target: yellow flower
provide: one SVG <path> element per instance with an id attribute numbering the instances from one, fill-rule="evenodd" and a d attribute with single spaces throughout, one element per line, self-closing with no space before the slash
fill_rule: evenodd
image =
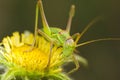
<path id="1" fill-rule="evenodd" d="M 20 35 L 19 32 L 15 32 L 14 31 L 13 36 L 10 37 L 10 36 L 5 37 L 2 42 L 3 46 L 3 50 L 2 48 L 2 46 L 0 51 L 1 53 L 4 58 L 2 58 L 1 59 L 1 63 L 6 64 L 7 64 L 8 70 L 10 70 L 13 68 L 13 71 L 17 70 L 15 71 L 17 72 L 12 72 L 17 75 L 19 74 L 17 73 L 22 73 L 20 74 L 25 75 L 29 73 L 33 73 L 31 74 L 34 75 L 36 74 L 41 76 L 44 77 L 47 75 L 47 76 L 53 74 L 51 75 L 55 74 L 54 75 L 60 72 L 61 72 L 62 68 L 61 70 L 61 64 L 63 64 L 64 59 L 62 57 L 62 48 L 59 47 L 59 48 L 55 46 L 52 49 L 52 55 L 51 60 L 49 66 L 50 67 L 47 67 L 49 59 L 50 47 L 50 42 L 47 41 L 47 40 L 40 36 L 37 36 L 35 45 L 34 46 L 32 50 L 31 51 L 32 46 L 30 45 L 32 45 L 34 41 L 34 37 L 33 34 L 27 31 L 27 32 L 24 33 Z M 4 80 L 6 76 L 9 73 L 5 73 L 7 74 L 4 74 L 4 76 L 3 80 Z M 5 62 L 2 62 L 2 59 L 4 59 Z M 9 71 L 7 72 L 11 73 Z M 10 77 L 6 78 L 9 79 L 9 78 Z M 62 76 L 64 76 L 63 74 Z M 11 64 L 13 65 L 10 65 Z M 20 69 L 22 70 L 19 70 Z"/>

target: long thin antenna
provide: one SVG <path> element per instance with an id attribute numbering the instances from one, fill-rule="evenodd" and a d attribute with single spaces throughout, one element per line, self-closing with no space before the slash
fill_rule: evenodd
<path id="1" fill-rule="evenodd" d="M 69 33 L 70 32 L 72 19 L 74 17 L 75 11 L 75 5 L 72 5 L 70 10 L 68 22 L 66 27 L 66 31 Z"/>
<path id="2" fill-rule="evenodd" d="M 46 34 L 51 35 L 51 32 L 47 21 L 45 15 L 43 7 L 42 0 L 38 0 L 38 2 L 40 9 L 41 16 L 43 24 L 43 29 Z"/>
<path id="3" fill-rule="evenodd" d="M 100 16 L 99 16 L 97 17 L 90 22 L 84 29 L 80 34 L 80 37 L 79 35 L 78 40 L 85 34 L 85 31 L 86 33 L 88 29 L 94 24 L 101 19 L 103 18 Z"/>
<path id="4" fill-rule="evenodd" d="M 92 43 L 101 41 L 112 40 L 120 40 L 120 38 L 103 38 L 101 39 L 97 39 L 84 42 L 77 45 L 76 47 L 82 46 Z"/>

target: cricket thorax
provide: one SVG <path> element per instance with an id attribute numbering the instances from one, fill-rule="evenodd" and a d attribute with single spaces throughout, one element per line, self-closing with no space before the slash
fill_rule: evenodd
<path id="1" fill-rule="evenodd" d="M 73 40 L 68 32 L 64 30 L 57 28 L 51 28 L 52 34 L 52 38 L 55 38 L 53 39 L 57 41 L 55 42 L 59 42 L 57 43 L 59 46 L 63 46 L 63 44 L 69 45 L 73 45 L 74 44 L 74 40 Z"/>

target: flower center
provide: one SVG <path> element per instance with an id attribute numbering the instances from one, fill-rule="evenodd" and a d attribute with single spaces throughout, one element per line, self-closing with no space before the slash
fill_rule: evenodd
<path id="1" fill-rule="evenodd" d="M 30 51 L 26 51 L 26 50 L 30 50 L 31 48 L 31 46 L 26 45 L 22 45 L 24 46 L 16 47 L 13 49 L 12 50 L 11 57 L 12 57 L 11 61 L 16 64 L 21 66 L 25 68 L 29 71 L 31 70 L 36 71 L 41 71 L 45 68 L 46 68 L 48 60 L 48 53 L 46 53 L 43 51 L 39 50 L 39 48 L 32 48 L 34 49 Z"/>

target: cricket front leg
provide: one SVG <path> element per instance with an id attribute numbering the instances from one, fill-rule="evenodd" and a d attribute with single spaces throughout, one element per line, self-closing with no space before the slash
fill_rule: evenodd
<path id="1" fill-rule="evenodd" d="M 72 38 L 75 39 L 75 44 L 76 42 L 76 45 L 79 40 L 81 36 L 80 33 L 76 33 L 72 35 Z"/>
<path id="2" fill-rule="evenodd" d="M 51 42 L 50 45 L 50 51 L 48 57 L 48 62 L 46 68 L 48 69 L 50 66 L 52 55 L 53 42 Z"/>
<path id="3" fill-rule="evenodd" d="M 68 75 L 78 70 L 80 66 L 79 63 L 74 54 L 72 54 L 72 58 L 75 65 L 75 69 L 74 67 L 70 72 L 69 70 Z"/>
<path id="4" fill-rule="evenodd" d="M 51 60 L 52 54 L 52 50 L 54 42 L 47 34 L 42 31 L 43 30 L 38 29 L 38 33 L 50 42 L 50 52 L 48 56 L 48 62 L 46 68 L 49 68 Z"/>

